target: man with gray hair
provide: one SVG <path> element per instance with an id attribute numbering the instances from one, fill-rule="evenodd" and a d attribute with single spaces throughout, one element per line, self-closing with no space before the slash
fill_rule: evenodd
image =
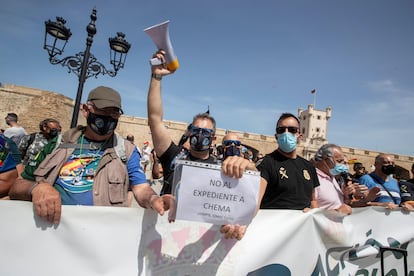
<path id="1" fill-rule="evenodd" d="M 316 153 L 314 159 L 314 163 L 316 168 L 320 186 L 316 188 L 316 198 L 320 208 L 331 210 L 335 210 L 341 213 L 348 214 L 352 213 L 351 207 L 363 207 L 369 205 L 370 201 L 375 199 L 379 190 L 377 187 L 370 190 L 364 185 L 360 185 L 348 177 L 349 173 L 349 169 L 344 155 L 341 148 L 338 145 L 329 143 L 320 147 Z M 341 175 L 346 175 L 346 181 L 340 184 L 338 182 L 336 177 Z"/>
<path id="2" fill-rule="evenodd" d="M 348 173 L 348 167 L 346 163 L 344 155 L 340 147 L 334 144 L 326 144 L 319 148 L 315 155 L 314 161 L 320 185 L 320 186 L 316 188 L 316 197 L 319 207 L 324 209 L 333 210 L 346 214 L 351 214 L 352 210 L 351 206 L 345 203 L 350 203 L 350 198 L 356 191 L 355 186 L 359 184 L 352 185 L 348 185 L 348 183 L 344 183 L 345 185 L 340 186 L 335 177 L 343 173 Z"/>

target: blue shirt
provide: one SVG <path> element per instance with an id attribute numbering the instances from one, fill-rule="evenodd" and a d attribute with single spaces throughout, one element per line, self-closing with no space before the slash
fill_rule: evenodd
<path id="1" fill-rule="evenodd" d="M 20 164 L 21 162 L 19 153 L 18 149 L 16 145 L 11 139 L 6 137 L 2 134 L 0 134 L 0 173 L 6 172 L 11 170 L 16 169 L 16 165 Z"/>
<path id="2" fill-rule="evenodd" d="M 385 181 L 373 172 L 365 175 L 359 178 L 359 183 L 366 185 L 370 189 L 374 187 L 379 187 L 381 190 L 378 197 L 373 202 L 393 202 L 398 205 L 401 203 L 400 190 L 397 181 L 390 176 L 389 175 Z M 387 189 L 389 192 L 388 194 Z"/>

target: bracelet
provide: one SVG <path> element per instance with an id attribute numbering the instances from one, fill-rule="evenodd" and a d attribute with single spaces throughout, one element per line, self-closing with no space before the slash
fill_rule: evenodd
<path id="1" fill-rule="evenodd" d="M 160 81 L 162 80 L 162 76 L 163 75 L 159 74 L 152 73 L 151 76 L 151 78 L 153 78 Z"/>

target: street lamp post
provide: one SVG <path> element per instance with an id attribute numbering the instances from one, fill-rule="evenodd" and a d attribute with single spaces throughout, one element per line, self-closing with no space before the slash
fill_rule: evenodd
<path id="1" fill-rule="evenodd" d="M 96 77 L 100 74 L 107 74 L 112 77 L 116 76 L 118 70 L 124 67 L 127 54 L 131 46 L 125 39 L 125 35 L 118 31 L 117 37 L 109 38 L 110 50 L 110 62 L 113 66 L 113 71 L 107 70 L 103 64 L 97 61 L 97 59 L 90 53 L 90 49 L 93 42 L 93 37 L 96 33 L 95 21 L 97 20 L 95 7 L 90 16 L 91 20 L 86 29 L 88 34 L 86 41 L 86 48 L 84 52 L 80 52 L 73 56 L 69 56 L 62 59 L 55 58 L 57 55 L 61 55 L 71 35 L 70 29 L 64 27 L 66 22 L 62 17 L 57 17 L 55 22 L 49 20 L 45 22 L 45 28 L 44 49 L 48 51 L 49 60 L 52 65 L 59 64 L 68 68 L 68 73 L 72 72 L 76 74 L 79 80 L 77 93 L 71 123 L 71 128 L 75 127 L 77 123 L 81 100 L 83 91 L 83 87 L 86 79 L 92 76 Z"/>

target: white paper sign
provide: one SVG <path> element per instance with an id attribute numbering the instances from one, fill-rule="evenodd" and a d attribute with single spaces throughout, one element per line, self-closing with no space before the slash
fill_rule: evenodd
<path id="1" fill-rule="evenodd" d="M 175 194 L 177 198 L 177 208 L 176 219 L 205 222 L 221 225 L 222 224 L 236 224 L 245 225 L 250 223 L 254 216 L 257 205 L 260 185 L 260 173 L 255 171 L 248 171 L 239 179 L 227 177 L 221 171 L 221 166 L 187 161 L 176 161 L 185 163 L 182 166 L 181 177 L 175 188 Z"/>

